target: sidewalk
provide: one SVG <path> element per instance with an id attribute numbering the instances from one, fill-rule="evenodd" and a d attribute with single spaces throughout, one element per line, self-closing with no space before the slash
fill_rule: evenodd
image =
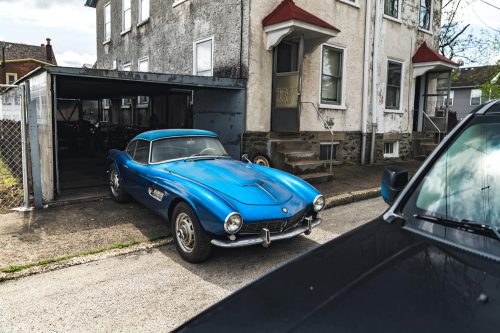
<path id="1" fill-rule="evenodd" d="M 145 208 L 136 203 L 118 204 L 111 200 L 95 201 L 22 213 L 14 212 L 7 214 L 0 214 L 0 270 L 12 265 L 20 265 L 41 264 L 70 256 L 102 252 L 109 249 L 118 249 L 141 243 L 165 238 L 170 235 L 166 222 Z M 369 166 L 345 166 L 335 167 L 333 181 L 315 186 L 327 197 L 328 206 L 337 205 L 378 196 L 380 183 L 385 164 Z M 412 176 L 421 162 L 412 161 L 408 162 L 392 163 L 406 167 Z"/>

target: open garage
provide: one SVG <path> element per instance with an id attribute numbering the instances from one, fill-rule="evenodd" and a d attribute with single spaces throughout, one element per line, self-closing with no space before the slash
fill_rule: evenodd
<path id="1" fill-rule="evenodd" d="M 31 161 L 40 160 L 32 165 L 34 197 L 41 196 L 44 203 L 56 200 L 68 200 L 101 195 L 107 190 L 107 152 L 113 148 L 123 149 L 129 140 L 139 133 L 150 130 L 176 128 L 193 128 L 213 131 L 220 135 L 222 143 L 233 158 L 239 158 L 241 151 L 241 136 L 245 129 L 245 80 L 208 77 L 61 67 L 39 68 L 24 78 L 21 83 L 27 85 L 28 117 L 30 141 L 39 143 L 39 147 L 30 147 Z M 36 114 L 36 128 L 34 117 L 29 114 Z"/>

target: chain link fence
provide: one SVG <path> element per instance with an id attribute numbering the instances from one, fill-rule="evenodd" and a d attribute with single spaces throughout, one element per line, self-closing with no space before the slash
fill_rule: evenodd
<path id="1" fill-rule="evenodd" d="M 23 91 L 20 87 L 10 88 L 4 88 L 0 87 L 0 214 L 8 212 L 10 209 L 22 206 L 24 201 L 23 178 L 22 128 L 23 96 Z"/>

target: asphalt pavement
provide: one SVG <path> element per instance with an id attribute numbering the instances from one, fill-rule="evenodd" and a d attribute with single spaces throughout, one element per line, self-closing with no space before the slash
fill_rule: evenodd
<path id="1" fill-rule="evenodd" d="M 217 249 L 209 261 L 202 264 L 194 265 L 184 262 L 177 254 L 172 244 L 155 249 L 102 260 L 7 282 L 0 283 L 0 332 L 161 332 L 171 330 L 226 296 L 286 262 L 382 214 L 387 207 L 380 197 L 330 209 L 322 213 L 323 223 L 309 235 L 271 244 L 270 248 L 254 247 L 235 249 Z"/>

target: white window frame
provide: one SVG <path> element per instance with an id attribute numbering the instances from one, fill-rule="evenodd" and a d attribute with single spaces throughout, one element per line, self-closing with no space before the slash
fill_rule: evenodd
<path id="1" fill-rule="evenodd" d="M 403 113 L 403 100 L 405 80 L 405 62 L 397 59 L 392 58 L 388 58 L 386 62 L 385 81 L 384 107 L 385 112 L 390 113 Z M 390 62 L 400 64 L 401 66 L 400 90 L 399 103 L 399 109 L 389 109 L 386 107 L 387 91 L 388 78 L 389 64 Z"/>
<path id="2" fill-rule="evenodd" d="M 179 5 L 189 0 L 175 0 L 172 6 L 174 8 Z"/>
<path id="3" fill-rule="evenodd" d="M 452 102 L 447 106 L 453 106 L 454 100 L 454 90 L 450 90 L 449 93 L 449 100 Z M 442 105 L 446 107 L 447 105 L 447 101 L 448 97 L 447 99 L 448 96 L 443 96 L 443 101 Z"/>
<path id="4" fill-rule="evenodd" d="M 122 35 L 130 31 L 131 31 L 132 23 L 132 0 L 122 0 L 121 16 L 122 18 L 121 27 L 122 25 L 122 31 L 121 33 Z M 126 27 L 125 24 L 125 16 L 127 11 L 130 11 L 130 26 Z M 125 1 L 130 1 L 130 7 L 127 9 L 125 9 Z"/>
<path id="5" fill-rule="evenodd" d="M 337 0 L 340 2 L 350 5 L 359 9 L 360 7 L 359 0 Z"/>
<path id="6" fill-rule="evenodd" d="M 139 107 L 145 107 L 149 106 L 149 96 L 143 96 L 139 95 L 137 99 L 138 108 Z M 147 61 L 147 66 L 148 68 L 146 72 L 149 72 L 149 56 L 145 56 L 138 59 L 138 71 L 141 72 L 145 72 L 141 70 L 140 66 L 142 62 Z"/>
<path id="7" fill-rule="evenodd" d="M 476 106 L 481 105 L 482 99 L 482 90 L 480 89 L 471 89 L 470 94 L 470 106 Z M 477 104 L 472 104 L 472 100 L 473 98 L 477 98 L 479 97 L 479 103 Z M 479 92 L 479 96 L 473 96 L 474 95 L 478 95 L 473 93 L 475 92 Z"/>
<path id="8" fill-rule="evenodd" d="M 104 41 L 103 44 L 107 43 L 111 41 L 111 31 L 112 27 L 111 12 L 111 2 L 108 2 L 104 4 L 103 9 L 103 19 L 104 23 L 103 36 Z M 106 26 L 109 22 L 110 28 L 110 33 L 108 37 L 107 34 Z M 109 21 L 107 20 L 106 11 L 107 7 L 109 7 Z"/>
<path id="9" fill-rule="evenodd" d="M 150 0 L 138 0 L 138 6 L 139 8 L 138 13 L 139 23 L 136 25 L 139 26 L 149 21 L 150 16 L 151 12 L 150 14 L 151 7 Z M 147 1 L 148 3 L 148 15 L 147 17 L 143 17 L 142 7 L 143 7 L 142 5 L 144 1 Z"/>
<path id="10" fill-rule="evenodd" d="M 383 157 L 386 158 L 399 158 L 399 141 L 391 141 L 389 142 L 384 142 L 384 150 Z M 394 145 L 392 147 L 393 149 L 392 153 L 386 153 L 386 144 L 390 144 Z"/>
<path id="11" fill-rule="evenodd" d="M 6 75 L 6 81 L 5 79 L 6 84 L 11 85 L 9 84 L 13 84 L 18 80 L 18 76 L 17 73 L 7 72 Z M 9 77 L 11 76 L 15 79 L 11 82 L 10 83 Z"/>
<path id="12" fill-rule="evenodd" d="M 385 13 L 385 1 L 389 1 L 388 0 L 384 0 L 383 5 L 382 11 L 384 19 L 385 18 L 398 23 L 402 23 L 401 16 L 401 14 L 402 0 L 395 0 L 398 1 L 398 10 L 397 17 L 394 17 Z"/>
<path id="13" fill-rule="evenodd" d="M 197 44 L 199 44 L 207 41 L 211 41 L 211 71 L 210 76 L 213 76 L 214 70 L 214 52 L 215 48 L 214 41 L 214 37 L 212 34 L 212 36 L 194 41 L 193 44 L 193 75 L 198 75 L 197 64 Z"/>
<path id="14" fill-rule="evenodd" d="M 420 26 L 420 4 L 421 0 L 417 0 L 419 1 L 418 6 L 418 30 L 431 34 L 433 34 L 432 32 L 433 16 L 434 0 L 431 0 L 430 5 L 430 10 L 429 25 L 429 29 L 424 28 Z"/>
<path id="15" fill-rule="evenodd" d="M 132 102 L 131 98 L 122 98 L 122 107 L 125 107 L 130 108 L 132 103 Z M 131 71 L 132 62 L 128 62 L 123 64 L 122 65 L 122 71 Z M 125 68 L 129 67 L 128 68 L 128 69 Z"/>
<path id="16" fill-rule="evenodd" d="M 347 72 L 346 66 L 347 60 L 347 47 L 337 44 L 325 43 L 321 45 L 320 51 L 320 58 L 319 81 L 319 108 L 327 109 L 346 110 L 346 94 Z M 322 103 L 321 93 L 322 91 L 322 86 L 323 64 L 323 52 L 325 47 L 336 49 L 342 52 L 342 66 L 341 89 L 341 104 L 334 104 Z"/>

